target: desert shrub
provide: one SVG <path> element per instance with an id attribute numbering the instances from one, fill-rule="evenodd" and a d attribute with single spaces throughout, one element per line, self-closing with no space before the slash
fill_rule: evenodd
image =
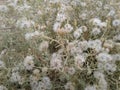
<path id="1" fill-rule="evenodd" d="M 120 88 L 120 10 L 120 0 L 7 0 L 5 4 L 0 6 L 0 52 L 0 90 L 119 90 Z"/>

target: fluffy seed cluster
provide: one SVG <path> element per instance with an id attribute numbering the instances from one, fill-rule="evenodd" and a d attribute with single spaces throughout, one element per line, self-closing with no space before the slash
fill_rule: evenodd
<path id="1" fill-rule="evenodd" d="M 26 56 L 26 58 L 24 60 L 24 65 L 26 70 L 32 70 L 34 66 L 34 63 L 33 58 L 34 60 L 33 56 Z"/>

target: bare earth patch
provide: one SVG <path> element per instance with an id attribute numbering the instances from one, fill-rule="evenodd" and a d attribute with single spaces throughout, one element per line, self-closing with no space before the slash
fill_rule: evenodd
<path id="1" fill-rule="evenodd" d="M 0 5 L 4 4 L 6 0 L 0 0 Z"/>

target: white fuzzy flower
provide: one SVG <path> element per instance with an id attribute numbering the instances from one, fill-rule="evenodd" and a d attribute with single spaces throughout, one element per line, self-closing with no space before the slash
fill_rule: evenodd
<path id="1" fill-rule="evenodd" d="M 81 54 L 83 52 L 80 47 L 75 47 L 75 46 L 71 48 L 70 49 L 70 54 L 74 56 L 74 55 L 79 54 Z"/>
<path id="2" fill-rule="evenodd" d="M 6 53 L 7 49 L 3 49 L 5 50 L 2 50 L 0 54 L 0 58 L 2 58 L 2 56 Z"/>
<path id="3" fill-rule="evenodd" d="M 15 8 L 16 6 L 17 8 L 18 0 L 8 0 L 7 2 L 9 3 L 8 6 L 11 6 Z"/>
<path id="4" fill-rule="evenodd" d="M 60 3 L 61 0 L 51 0 L 48 2 L 55 4 L 56 3 Z"/>
<path id="5" fill-rule="evenodd" d="M 81 41 L 78 43 L 78 47 L 79 47 L 83 50 L 87 50 L 88 48 L 88 42 L 86 41 Z"/>
<path id="6" fill-rule="evenodd" d="M 67 47 L 67 50 L 71 52 L 69 53 L 74 56 L 75 55 L 78 53 L 82 53 L 82 52 L 81 48 L 76 46 L 77 45 L 77 41 L 72 41 L 74 42 L 70 42 Z"/>
<path id="7" fill-rule="evenodd" d="M 106 63 L 104 66 L 104 70 L 112 73 L 112 72 L 116 71 L 116 67 L 118 67 L 113 63 Z"/>
<path id="8" fill-rule="evenodd" d="M 0 90 L 8 90 L 5 86 L 1 85 L 0 86 Z"/>
<path id="9" fill-rule="evenodd" d="M 84 7 L 88 4 L 85 2 L 80 2 L 80 4 L 83 8 Z"/>
<path id="10" fill-rule="evenodd" d="M 51 90 L 52 86 L 52 84 L 49 77 L 45 76 L 43 77 L 41 81 L 37 81 L 39 80 L 35 81 L 37 80 L 33 78 L 35 77 L 31 76 L 30 79 L 30 83 L 32 90 Z"/>
<path id="11" fill-rule="evenodd" d="M 74 31 L 73 36 L 77 39 L 82 35 L 78 32 L 80 31 Z"/>
<path id="12" fill-rule="evenodd" d="M 75 59 L 74 63 L 76 67 L 81 69 L 82 66 L 85 61 L 85 60 L 84 56 L 80 55 L 78 55 L 74 57 Z"/>
<path id="13" fill-rule="evenodd" d="M 100 28 L 106 28 L 107 27 L 107 23 L 105 22 L 101 22 L 100 24 Z"/>
<path id="14" fill-rule="evenodd" d="M 31 90 L 38 90 L 37 87 L 38 89 L 38 84 L 40 84 L 38 82 L 34 80 L 32 76 L 30 76 L 30 82 Z M 40 88 L 39 90 L 42 90 Z"/>
<path id="15" fill-rule="evenodd" d="M 117 20 L 113 20 L 112 25 L 115 27 L 120 25 L 120 20 L 116 19 Z"/>
<path id="16" fill-rule="evenodd" d="M 39 82 L 36 88 L 35 86 L 34 89 L 31 90 L 46 90 L 45 83 L 41 82 Z"/>
<path id="17" fill-rule="evenodd" d="M 65 86 L 64 85 L 65 89 L 66 90 L 75 90 L 75 88 L 72 82 L 67 82 Z"/>
<path id="18" fill-rule="evenodd" d="M 25 34 L 25 39 L 28 40 L 32 39 L 34 36 L 40 36 L 38 35 L 42 34 L 37 31 L 33 32 L 30 32 Z"/>
<path id="19" fill-rule="evenodd" d="M 4 68 L 5 67 L 5 63 L 4 62 L 0 60 L 0 68 Z"/>
<path id="20" fill-rule="evenodd" d="M 32 35 L 36 36 L 39 36 L 41 34 L 37 31 L 36 31 L 32 33 L 34 34 Z"/>
<path id="21" fill-rule="evenodd" d="M 78 28 L 75 32 L 74 30 L 73 36 L 77 39 L 80 37 L 83 32 L 84 31 L 80 28 Z"/>
<path id="22" fill-rule="evenodd" d="M 17 20 L 16 25 L 16 27 L 18 27 L 22 29 L 23 28 L 29 28 L 35 25 L 35 22 L 31 20 L 27 20 L 26 18 L 21 18 L 23 19 Z"/>
<path id="23" fill-rule="evenodd" d="M 75 31 L 78 31 L 81 35 L 83 33 L 83 29 L 84 28 L 80 27 Z"/>
<path id="24" fill-rule="evenodd" d="M 26 33 L 25 35 L 25 39 L 28 40 L 32 39 L 33 35 L 30 33 Z"/>
<path id="25" fill-rule="evenodd" d="M 34 66 L 34 63 L 33 58 L 34 60 L 33 56 L 26 56 L 26 58 L 24 60 L 24 65 L 26 70 L 32 70 Z"/>
<path id="26" fill-rule="evenodd" d="M 105 53 L 109 53 L 110 51 L 110 49 L 108 48 L 102 48 L 102 50 L 101 51 Z"/>
<path id="27" fill-rule="evenodd" d="M 114 35 L 113 40 L 117 41 L 120 41 L 120 34 L 119 34 L 115 36 Z"/>
<path id="28" fill-rule="evenodd" d="M 19 82 L 21 81 L 21 77 L 18 72 L 13 72 L 10 78 L 10 81 L 14 83 Z"/>
<path id="29" fill-rule="evenodd" d="M 102 21 L 98 18 L 94 18 L 89 21 L 93 23 L 91 24 L 95 26 L 100 26 L 101 22 Z"/>
<path id="30" fill-rule="evenodd" d="M 61 56 L 55 53 L 52 55 L 52 59 L 50 61 L 50 67 L 52 67 L 54 69 L 58 69 L 62 68 L 62 61 Z"/>
<path id="31" fill-rule="evenodd" d="M 101 79 L 102 78 L 103 79 L 105 77 L 103 73 L 99 71 L 95 71 L 94 73 L 94 77 L 97 79 Z"/>
<path id="32" fill-rule="evenodd" d="M 70 69 L 69 67 L 67 71 L 69 75 L 74 75 L 76 71 L 74 67 L 70 67 Z"/>
<path id="33" fill-rule="evenodd" d="M 80 14 L 82 13 L 80 13 L 79 17 L 83 20 L 87 19 L 87 14 L 85 13 Z"/>
<path id="34" fill-rule="evenodd" d="M 104 63 L 100 63 L 100 61 L 97 65 L 98 70 L 104 71 Z"/>
<path id="35" fill-rule="evenodd" d="M 97 35 L 101 33 L 101 30 L 100 29 L 95 27 L 95 28 L 92 29 L 91 34 L 96 35 Z"/>
<path id="36" fill-rule="evenodd" d="M 89 85 L 85 87 L 85 90 L 97 90 L 95 86 L 96 85 Z"/>
<path id="37" fill-rule="evenodd" d="M 60 22 L 55 22 L 53 26 L 53 27 L 54 32 L 58 32 L 56 31 L 60 28 L 61 24 Z"/>
<path id="38" fill-rule="evenodd" d="M 66 19 L 66 15 L 63 13 L 58 13 L 57 16 L 56 21 L 62 22 Z"/>
<path id="39" fill-rule="evenodd" d="M 26 4 L 22 5 L 24 6 L 17 6 L 17 8 L 16 9 L 20 12 L 24 10 L 26 10 L 26 11 L 30 9 L 32 7 Z"/>
<path id="40" fill-rule="evenodd" d="M 120 61 L 120 54 L 113 54 L 112 56 L 113 60 L 118 61 Z"/>
<path id="41" fill-rule="evenodd" d="M 100 62 L 107 62 L 112 61 L 112 56 L 110 54 L 106 53 L 102 52 L 104 53 L 99 53 L 96 57 L 96 59 Z"/>
<path id="42" fill-rule="evenodd" d="M 99 80 L 98 83 L 98 85 L 99 89 L 97 90 L 107 90 L 107 82 L 106 81 L 103 73 L 98 71 L 95 71 L 94 73 L 94 77 Z M 89 90 L 89 89 L 88 88 L 88 90 Z"/>
<path id="43" fill-rule="evenodd" d="M 65 24 L 65 26 L 64 27 L 67 32 L 70 32 L 74 29 L 73 28 L 70 24 Z"/>
<path id="44" fill-rule="evenodd" d="M 5 5 L 0 5 L 0 12 L 7 12 L 9 10 L 7 6 Z"/>
<path id="45" fill-rule="evenodd" d="M 45 87 L 47 90 L 51 90 L 52 86 L 51 82 L 49 77 L 46 76 L 42 78 L 42 82 L 44 83 Z"/>
<path id="46" fill-rule="evenodd" d="M 102 49 L 102 44 L 101 40 L 97 39 L 95 40 L 89 40 L 88 43 L 88 47 L 93 49 L 97 52 L 100 52 Z"/>
<path id="47" fill-rule="evenodd" d="M 40 44 L 39 49 L 39 51 L 43 52 L 41 51 L 46 51 L 48 49 L 49 45 L 48 41 L 44 41 Z"/>
<path id="48" fill-rule="evenodd" d="M 107 90 L 107 80 L 106 82 L 105 78 L 100 78 L 98 84 L 99 90 Z"/>

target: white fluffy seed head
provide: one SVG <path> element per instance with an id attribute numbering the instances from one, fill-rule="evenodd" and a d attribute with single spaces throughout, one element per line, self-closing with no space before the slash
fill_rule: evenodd
<path id="1" fill-rule="evenodd" d="M 92 25 L 96 26 L 100 26 L 101 22 L 102 21 L 98 18 L 94 18 L 90 20 L 90 23 L 92 23 Z"/>
<path id="2" fill-rule="evenodd" d="M 72 82 L 67 82 L 65 86 L 64 85 L 65 89 L 66 90 L 75 90 L 75 88 Z"/>
<path id="3" fill-rule="evenodd" d="M 40 52 L 45 51 L 47 50 L 49 46 L 49 42 L 48 41 L 44 41 L 40 44 L 39 49 Z"/>
<path id="4" fill-rule="evenodd" d="M 102 31 L 98 28 L 96 27 L 92 29 L 91 34 L 95 35 L 99 35 L 101 32 Z"/>
<path id="5" fill-rule="evenodd" d="M 82 35 L 78 32 L 80 31 L 74 31 L 73 36 L 75 36 L 73 37 L 77 39 Z"/>
<path id="6" fill-rule="evenodd" d="M 94 49 L 97 53 L 101 51 L 102 49 L 102 44 L 101 40 L 97 39 L 95 40 L 89 40 L 88 43 L 88 47 Z"/>
<path id="7" fill-rule="evenodd" d="M 21 81 L 21 77 L 18 72 L 13 72 L 10 78 L 10 81 L 14 83 L 19 82 Z"/>
<path id="8" fill-rule="evenodd" d="M 32 70 L 34 66 L 34 63 L 33 58 L 34 60 L 33 56 L 26 56 L 26 58 L 24 60 L 24 66 L 26 70 Z"/>
<path id="9" fill-rule="evenodd" d="M 112 56 L 110 54 L 103 52 L 104 53 L 99 53 L 96 57 L 96 58 L 98 61 L 99 62 L 111 62 L 112 60 Z"/>
<path id="10" fill-rule="evenodd" d="M 112 24 L 115 28 L 116 27 L 120 25 L 120 20 L 116 19 L 117 20 L 113 20 Z"/>
<path id="11" fill-rule="evenodd" d="M 6 5 L 0 5 L 0 12 L 7 12 L 9 9 Z"/>
<path id="12" fill-rule="evenodd" d="M 22 18 L 18 20 L 17 19 L 16 26 L 17 27 L 21 29 L 26 28 L 30 28 L 35 25 L 35 22 L 31 20 L 27 20 L 26 18 Z"/>
<path id="13" fill-rule="evenodd" d="M 76 57 L 75 55 L 75 59 L 74 63 L 77 68 L 81 69 L 84 62 L 85 62 L 85 58 L 81 55 L 77 55 Z"/>
<path id="14" fill-rule="evenodd" d="M 82 28 L 81 27 L 79 28 L 73 32 L 73 36 L 77 39 L 80 37 L 83 32 Z"/>
<path id="15" fill-rule="evenodd" d="M 57 32 L 57 30 L 61 27 L 61 23 L 59 22 L 55 22 L 53 26 L 53 31 L 56 32 Z"/>
<path id="16" fill-rule="evenodd" d="M 4 62 L 0 60 L 0 68 L 5 68 L 5 63 Z"/>
<path id="17" fill-rule="evenodd" d="M 71 67 L 67 69 L 68 74 L 70 75 L 74 75 L 75 73 L 75 68 L 73 67 Z"/>
<path id="18" fill-rule="evenodd" d="M 62 68 L 62 61 L 61 56 L 55 53 L 52 55 L 52 57 L 50 61 L 50 67 L 54 69 L 57 69 L 58 70 Z"/>
<path id="19" fill-rule="evenodd" d="M 120 34 L 119 34 L 115 36 L 113 38 L 114 41 L 120 41 Z"/>
<path id="20" fill-rule="evenodd" d="M 85 87 L 85 90 L 97 90 L 95 85 L 89 85 Z"/>
<path id="21" fill-rule="evenodd" d="M 1 85 L 0 86 L 0 90 L 8 90 L 5 86 Z"/>
<path id="22" fill-rule="evenodd" d="M 116 71 L 116 67 L 118 67 L 113 63 L 106 63 L 104 66 L 104 70 L 108 72 L 109 74 L 109 72 L 112 73 L 115 71 Z"/>
<path id="23" fill-rule="evenodd" d="M 64 28 L 66 31 L 67 32 L 71 32 L 73 30 L 73 26 L 72 28 L 71 24 L 67 23 L 69 24 L 65 24 Z"/>
<path id="24" fill-rule="evenodd" d="M 106 28 L 107 27 L 107 23 L 106 22 L 102 22 L 101 24 L 100 22 L 100 28 Z"/>
<path id="25" fill-rule="evenodd" d="M 42 34 L 37 31 L 33 32 L 30 32 L 25 34 L 25 38 L 26 40 L 30 40 L 34 37 L 37 36 L 41 35 L 39 34 Z"/>
<path id="26" fill-rule="evenodd" d="M 80 50 L 87 50 L 88 48 L 88 42 L 86 41 L 81 41 L 78 43 L 78 47 L 82 49 Z"/>
<path id="27" fill-rule="evenodd" d="M 95 71 L 94 73 L 94 77 L 97 79 L 101 79 L 102 78 L 103 79 L 105 77 L 103 73 L 99 71 Z"/>
<path id="28" fill-rule="evenodd" d="M 56 21 L 61 22 L 65 21 L 66 17 L 65 13 L 58 13 L 57 16 Z"/>

